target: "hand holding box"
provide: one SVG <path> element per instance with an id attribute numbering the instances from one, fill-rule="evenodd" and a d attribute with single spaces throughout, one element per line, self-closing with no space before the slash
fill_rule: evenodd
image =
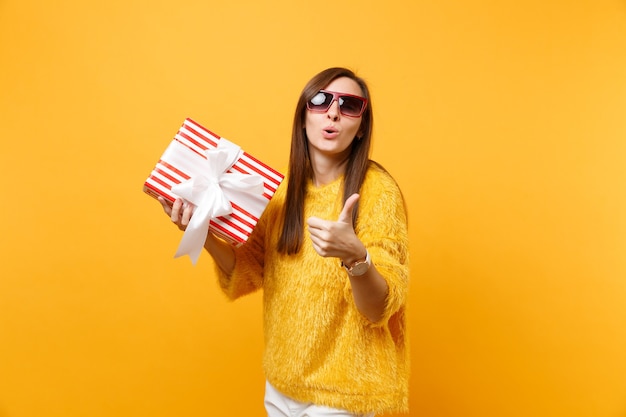
<path id="1" fill-rule="evenodd" d="M 195 265 L 202 250 L 209 228 L 217 235 L 236 246 L 243 244 L 248 238 L 265 208 L 285 176 L 242 150 L 235 144 L 214 134 L 199 124 L 187 118 L 144 184 L 144 192 L 154 197 L 162 196 L 171 203 L 180 197 L 196 206 L 191 220 L 184 234 L 175 257 L 189 254 Z"/>

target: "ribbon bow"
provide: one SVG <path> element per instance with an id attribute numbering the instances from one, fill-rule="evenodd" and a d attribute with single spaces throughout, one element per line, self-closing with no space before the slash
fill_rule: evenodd
<path id="1" fill-rule="evenodd" d="M 241 148 L 221 137 L 216 148 L 205 151 L 206 159 L 200 158 L 198 174 L 193 176 L 188 180 L 173 186 L 171 190 L 186 201 L 196 206 L 192 217 L 184 233 L 175 256 L 179 257 L 188 254 L 195 265 L 200 255 L 209 231 L 211 219 L 232 213 L 233 209 L 230 201 L 233 194 L 247 193 L 258 195 L 262 195 L 264 191 L 263 180 L 260 175 L 227 172 L 239 158 L 241 152 Z"/>

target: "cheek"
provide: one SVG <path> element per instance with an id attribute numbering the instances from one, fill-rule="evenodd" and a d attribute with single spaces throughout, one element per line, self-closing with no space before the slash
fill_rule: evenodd
<path id="1" fill-rule="evenodd" d="M 352 135 L 352 137 L 363 134 L 362 133 L 361 128 L 361 122 L 360 120 L 354 124 L 350 129 L 350 131 Z"/>
<path id="2" fill-rule="evenodd" d="M 303 128 L 307 135 L 308 138 L 309 134 L 310 133 L 311 133 L 316 125 L 316 123 L 310 112 L 307 112 L 307 113 L 304 119 Z"/>

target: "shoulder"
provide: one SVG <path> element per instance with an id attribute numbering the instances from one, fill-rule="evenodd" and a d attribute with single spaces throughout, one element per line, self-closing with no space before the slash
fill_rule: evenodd
<path id="1" fill-rule="evenodd" d="M 384 167 L 371 160 L 360 191 L 361 196 L 359 205 L 364 209 L 390 213 L 394 211 L 405 212 L 405 206 L 404 197 L 398 184 L 391 174 L 384 168 Z"/>
<path id="2" fill-rule="evenodd" d="M 374 161 L 370 161 L 361 189 L 362 194 L 387 194 L 389 193 L 401 198 L 401 193 L 399 185 L 390 173 L 380 164 Z"/>
<path id="3" fill-rule="evenodd" d="M 364 181 L 360 190 L 359 209 L 359 216 L 362 220 L 359 225 L 359 230 L 371 229 L 373 228 L 379 231 L 384 231 L 391 236 L 399 236 L 406 227 L 407 223 L 407 212 L 404 197 L 397 182 L 389 172 L 379 164 L 374 162 L 370 162 Z"/>

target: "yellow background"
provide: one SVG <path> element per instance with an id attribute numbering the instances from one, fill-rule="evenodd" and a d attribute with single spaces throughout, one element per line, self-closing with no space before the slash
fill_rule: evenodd
<path id="1" fill-rule="evenodd" d="M 410 211 L 411 265 L 410 328 L 412 348 L 411 415 L 429 417 L 507 416 L 625 417 L 626 407 L 626 2 L 617 0 L 441 1 L 393 1 L 367 0 L 332 2 L 260 1 L 0 0 L 0 172 L 2 176 L 0 314 L 0 417 L 201 416 L 263 416 L 262 331 L 259 293 L 230 304 L 217 289 L 210 259 L 205 253 L 194 268 L 188 258 L 172 259 L 181 236 L 155 201 L 140 192 L 144 180 L 186 116 L 194 118 L 276 168 L 286 167 L 293 108 L 303 84 L 321 69 L 335 65 L 351 67 L 371 83 L 376 117 L 373 157 L 389 169 L 402 186 Z"/>

